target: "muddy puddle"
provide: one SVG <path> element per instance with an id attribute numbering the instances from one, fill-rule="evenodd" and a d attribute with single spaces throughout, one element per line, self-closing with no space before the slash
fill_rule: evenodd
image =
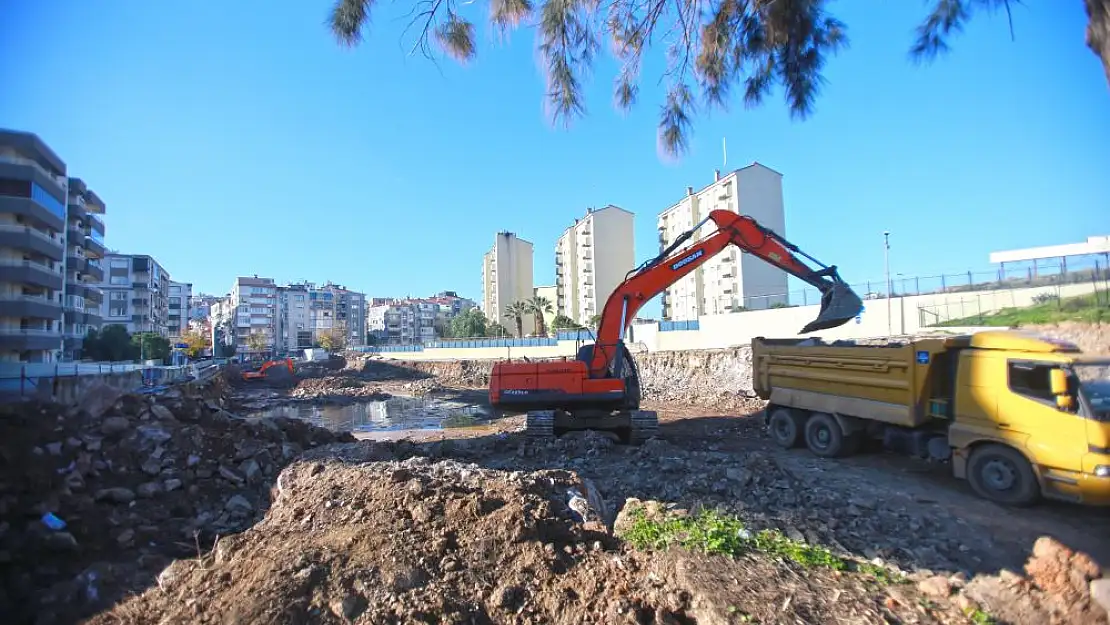
<path id="1" fill-rule="evenodd" d="M 339 431 L 351 432 L 356 434 L 383 434 L 406 431 L 423 431 L 453 428 L 479 427 L 488 424 L 493 418 L 490 409 L 486 406 L 429 398 L 395 397 L 380 401 L 363 402 L 346 405 L 321 405 L 299 404 L 278 406 L 252 413 L 248 417 L 282 416 L 301 419 L 316 425 Z"/>

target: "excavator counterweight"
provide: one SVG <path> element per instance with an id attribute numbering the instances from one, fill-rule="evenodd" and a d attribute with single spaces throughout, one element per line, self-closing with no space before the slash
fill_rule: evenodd
<path id="1" fill-rule="evenodd" d="M 805 333 L 841 326 L 856 317 L 862 309 L 862 301 L 840 277 L 835 266 L 825 266 L 750 217 L 716 209 L 707 218 L 680 236 L 660 254 L 629 273 L 608 298 L 602 312 L 594 344 L 583 345 L 574 361 L 552 362 L 498 362 L 491 371 L 490 402 L 495 409 L 528 411 L 526 425 L 529 435 L 545 437 L 576 429 L 596 429 L 614 431 L 624 442 L 639 443 L 655 434 L 658 421 L 654 412 L 640 410 L 640 384 L 636 365 L 623 341 L 626 330 L 644 304 L 731 244 L 800 279 L 821 291 L 821 306 L 818 317 L 801 329 Z M 710 221 L 716 226 L 716 232 L 686 247 L 695 233 Z M 802 258 L 816 266 L 811 268 Z"/>

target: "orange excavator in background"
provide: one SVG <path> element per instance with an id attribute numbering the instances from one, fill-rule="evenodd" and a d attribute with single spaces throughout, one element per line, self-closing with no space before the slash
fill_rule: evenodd
<path id="1" fill-rule="evenodd" d="M 658 427 L 657 413 L 639 409 L 641 394 L 637 368 L 623 340 L 628 326 L 645 303 L 732 244 L 815 287 L 822 293 L 819 316 L 800 330 L 802 334 L 843 325 L 861 313 L 862 301 L 839 276 L 835 266 L 826 266 L 748 216 L 716 209 L 704 220 L 680 236 L 659 255 L 630 272 L 605 302 L 594 343 L 583 345 L 574 360 L 549 362 L 502 361 L 492 368 L 489 392 L 491 405 L 497 410 L 527 412 L 526 433 L 536 437 L 554 436 L 570 430 L 590 429 L 615 432 L 625 443 L 638 444 L 655 435 Z M 717 231 L 686 248 L 678 251 L 705 224 L 712 221 Z M 810 268 L 801 257 L 819 268 Z"/>
<path id="2" fill-rule="evenodd" d="M 270 368 L 283 366 L 287 368 L 290 377 L 295 375 L 294 364 L 292 358 L 276 359 L 264 362 L 257 370 L 251 371 L 245 371 L 241 373 L 244 380 L 253 380 L 264 379 L 268 377 L 267 373 Z M 283 371 L 281 377 L 286 377 Z"/>

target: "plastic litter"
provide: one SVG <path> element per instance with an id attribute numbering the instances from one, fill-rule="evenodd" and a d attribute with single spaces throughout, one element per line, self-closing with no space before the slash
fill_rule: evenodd
<path id="1" fill-rule="evenodd" d="M 65 521 L 55 515 L 51 512 L 47 512 L 42 516 L 41 521 L 50 529 L 54 531 L 60 531 L 66 528 L 67 525 Z"/>

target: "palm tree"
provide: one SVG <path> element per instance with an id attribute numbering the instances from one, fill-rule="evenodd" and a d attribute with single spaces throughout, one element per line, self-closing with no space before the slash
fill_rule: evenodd
<path id="1" fill-rule="evenodd" d="M 489 18 L 494 28 L 503 32 L 523 24 L 536 25 L 541 57 L 547 75 L 546 108 L 553 121 L 566 123 L 585 114 L 583 77 L 590 73 L 603 39 L 610 39 L 621 66 L 613 97 L 618 108 L 629 109 L 637 98 L 643 55 L 655 40 L 668 39 L 663 77 L 667 85 L 658 125 L 659 148 L 668 158 L 686 152 L 695 109 L 706 112 L 732 104 L 758 105 L 780 85 L 792 116 L 802 120 L 810 114 L 823 81 L 825 62 L 847 45 L 846 25 L 827 12 L 827 0 L 719 0 L 710 4 L 691 0 L 611 0 L 602 5 L 544 0 L 489 0 Z M 413 13 L 418 14 L 409 25 L 420 34 L 415 47 L 430 59 L 434 46 L 465 64 L 476 56 L 476 27 L 450 3 L 416 1 Z M 1021 0 L 934 0 L 931 11 L 919 25 L 909 51 L 912 60 L 929 61 L 948 49 L 948 39 L 960 32 L 975 12 L 1002 8 L 1012 24 L 1011 7 Z M 329 26 L 341 44 L 357 46 L 377 4 L 371 0 L 334 0 Z M 1087 44 L 1102 62 L 1110 82 L 1110 0 L 1083 0 L 1088 14 Z"/>
<path id="2" fill-rule="evenodd" d="M 589 319 L 587 325 L 591 328 L 596 330 L 599 327 L 602 316 L 601 314 L 593 314 Z"/>
<path id="3" fill-rule="evenodd" d="M 535 296 L 527 302 L 530 311 L 534 316 L 535 330 L 537 335 L 543 336 L 547 334 L 545 322 L 545 315 L 550 314 L 554 312 L 551 301 L 544 297 L 540 296 Z"/>
<path id="4" fill-rule="evenodd" d="M 523 337 L 523 321 L 524 317 L 530 314 L 530 308 L 528 303 L 523 301 L 519 301 L 511 304 L 506 310 L 506 314 L 514 320 L 516 327 L 518 337 Z"/>

